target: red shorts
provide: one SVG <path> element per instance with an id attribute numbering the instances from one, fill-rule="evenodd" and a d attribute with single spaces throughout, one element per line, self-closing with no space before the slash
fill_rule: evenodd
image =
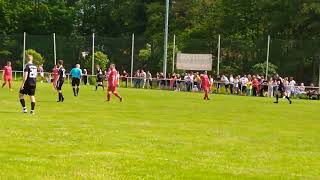
<path id="1" fill-rule="evenodd" d="M 4 76 L 4 81 L 12 81 L 12 76 Z"/>
<path id="2" fill-rule="evenodd" d="M 204 92 L 205 91 L 209 91 L 209 87 L 203 87 Z"/>
<path id="3" fill-rule="evenodd" d="M 111 92 L 109 91 L 114 92 L 116 91 L 116 86 L 108 86 L 108 91 Z"/>

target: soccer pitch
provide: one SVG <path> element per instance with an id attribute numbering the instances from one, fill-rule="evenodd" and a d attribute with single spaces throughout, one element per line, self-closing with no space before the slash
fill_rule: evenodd
<path id="1" fill-rule="evenodd" d="M 124 98 L 124 102 L 120 103 L 113 95 L 111 103 L 105 102 L 105 94 L 100 88 L 96 93 L 93 86 L 81 87 L 79 97 L 73 97 L 71 85 L 64 85 L 65 103 L 57 103 L 57 95 L 50 85 L 38 83 L 37 94 L 36 115 L 22 114 L 18 98 L 18 86 L 16 82 L 14 91 L 10 92 L 6 89 L 0 89 L 0 179 L 161 179 L 320 179 L 320 128 L 319 101 L 294 100 L 291 106 L 284 99 L 278 104 L 273 104 L 274 99 L 217 95 L 211 95 L 211 101 L 202 101 L 203 94 L 150 90 L 120 89 L 120 93 Z M 26 97 L 28 110 L 30 110 L 30 101 Z"/>

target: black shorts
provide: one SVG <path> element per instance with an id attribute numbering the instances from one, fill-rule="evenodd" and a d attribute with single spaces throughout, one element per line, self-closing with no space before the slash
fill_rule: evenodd
<path id="1" fill-rule="evenodd" d="M 34 96 L 35 94 L 36 86 L 32 86 L 28 85 L 25 84 L 23 88 L 23 89 L 20 90 L 20 94 L 29 95 L 30 96 Z"/>
<path id="2" fill-rule="evenodd" d="M 56 86 L 57 90 L 61 90 L 64 83 L 64 80 L 59 80 L 58 79 L 57 84 Z"/>
<path id="3" fill-rule="evenodd" d="M 80 79 L 76 78 L 72 78 L 72 86 L 80 86 Z"/>
<path id="4" fill-rule="evenodd" d="M 246 92 L 247 88 L 246 86 L 242 86 L 242 92 Z"/>
<path id="5" fill-rule="evenodd" d="M 98 77 L 96 81 L 98 83 L 103 82 L 103 78 Z"/>

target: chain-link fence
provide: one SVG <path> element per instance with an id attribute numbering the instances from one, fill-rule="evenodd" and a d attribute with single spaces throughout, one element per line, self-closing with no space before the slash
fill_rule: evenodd
<path id="1" fill-rule="evenodd" d="M 229 75 L 258 74 L 262 76 L 266 75 L 266 67 L 268 64 L 268 78 L 276 72 L 283 76 L 293 77 L 299 82 L 319 84 L 320 54 L 320 39 L 306 40 L 283 40 L 271 38 L 269 52 L 268 49 L 268 36 L 255 40 L 234 40 L 222 37 L 219 45 L 218 34 L 216 38 L 199 39 L 195 39 L 176 36 L 175 44 L 171 35 L 169 39 L 167 68 L 169 74 L 174 68 L 176 72 L 182 73 L 185 71 L 175 69 L 174 62 L 176 53 L 212 54 L 213 59 L 212 75 L 223 74 Z M 163 37 L 153 39 L 137 36 L 132 42 L 132 37 L 107 37 L 99 35 L 91 36 L 79 36 L 73 35 L 69 36 L 53 35 L 26 35 L 24 45 L 24 35 L 0 35 L 0 66 L 3 67 L 10 59 L 14 70 L 22 70 L 23 66 L 22 60 L 25 46 L 25 50 L 29 49 L 33 49 L 41 54 L 44 59 L 44 70 L 50 72 L 57 59 L 63 59 L 65 62 L 66 69 L 71 69 L 75 63 L 79 63 L 91 74 L 94 59 L 91 53 L 99 51 L 108 56 L 110 62 L 116 63 L 119 71 L 126 70 L 130 76 L 132 67 L 133 72 L 139 69 L 149 70 L 154 74 L 162 71 L 163 55 Z M 175 47 L 175 54 L 172 53 Z M 107 65 L 102 68 L 106 69 Z"/>

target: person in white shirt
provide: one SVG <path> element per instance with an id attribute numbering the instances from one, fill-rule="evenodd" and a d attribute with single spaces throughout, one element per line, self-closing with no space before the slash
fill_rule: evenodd
<path id="1" fill-rule="evenodd" d="M 191 82 L 193 85 L 194 80 L 194 76 L 193 72 L 191 72 L 190 77 Z"/>
<path id="2" fill-rule="evenodd" d="M 288 77 L 285 77 L 284 80 L 283 85 L 284 83 L 285 92 L 286 96 L 290 97 L 291 95 L 291 87 L 289 86 L 289 82 Z M 283 97 L 284 99 L 287 97 Z"/>
<path id="3" fill-rule="evenodd" d="M 224 75 L 222 75 L 221 80 L 221 81 L 225 86 L 225 90 L 227 94 L 229 91 L 228 92 L 229 88 L 229 82 L 228 78 Z"/>
<path id="4" fill-rule="evenodd" d="M 210 74 L 209 78 L 210 84 L 210 89 L 209 90 L 211 91 L 214 84 L 214 80 L 212 76 Z"/>
<path id="5" fill-rule="evenodd" d="M 142 82 L 142 87 L 144 90 L 146 83 L 146 81 L 147 77 L 145 76 L 147 76 L 145 71 L 143 70 L 142 69 L 140 75 Z"/>
<path id="6" fill-rule="evenodd" d="M 246 94 L 247 88 L 247 84 L 249 81 L 246 75 L 244 75 L 241 79 L 242 93 L 242 94 Z"/>
<path id="7" fill-rule="evenodd" d="M 234 85 L 235 93 L 238 94 L 239 92 L 239 84 L 240 80 L 239 82 L 239 76 L 237 76 L 234 80 Z"/>
<path id="8" fill-rule="evenodd" d="M 230 75 L 229 82 L 230 93 L 233 94 L 234 86 L 234 82 L 235 84 L 234 79 L 233 75 Z"/>
<path id="9" fill-rule="evenodd" d="M 146 77 L 147 79 L 147 87 L 152 89 L 152 73 L 151 75 L 150 71 L 147 71 Z"/>
<path id="10" fill-rule="evenodd" d="M 186 77 L 185 75 L 184 79 L 187 91 L 191 91 L 192 87 L 192 83 L 193 79 L 191 79 L 191 75 L 188 73 L 186 73 Z"/>
<path id="11" fill-rule="evenodd" d="M 271 77 L 268 82 L 268 97 L 273 97 L 274 93 L 274 88 L 272 88 L 278 84 L 275 84 L 272 77 Z"/>
<path id="12" fill-rule="evenodd" d="M 291 95 L 295 95 L 295 89 L 296 83 L 293 77 L 290 77 L 289 87 Z"/>

